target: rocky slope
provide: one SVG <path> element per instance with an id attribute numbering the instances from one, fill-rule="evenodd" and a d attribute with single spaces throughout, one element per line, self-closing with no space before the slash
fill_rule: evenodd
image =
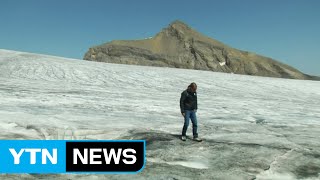
<path id="1" fill-rule="evenodd" d="M 312 79 L 316 81 L 317 77 L 307 75 L 294 68 L 274 60 L 270 58 L 261 56 L 250 52 L 238 50 L 228 46 L 218 41 L 205 36 L 189 27 L 181 21 L 175 21 L 155 36 L 151 38 L 142 40 L 117 40 L 98 46 L 90 48 L 84 57 L 85 60 L 98 61 L 102 62 L 126 64 L 132 64 L 152 66 L 175 67 L 180 68 L 206 70 L 220 72 L 262 76 L 298 79 Z"/>

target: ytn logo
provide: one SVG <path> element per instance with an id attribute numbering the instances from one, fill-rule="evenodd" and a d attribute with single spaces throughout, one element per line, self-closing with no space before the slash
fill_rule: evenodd
<path id="1" fill-rule="evenodd" d="M 48 149 L 30 148 L 26 148 L 22 149 L 18 152 L 13 148 L 9 148 L 9 150 L 14 159 L 14 164 L 20 164 L 20 158 L 24 152 L 27 153 L 29 153 L 30 159 L 30 164 L 36 164 L 37 160 L 36 161 L 37 153 L 41 153 L 42 164 L 47 164 L 47 159 L 49 159 L 52 164 L 57 164 L 57 149 L 55 148 L 51 151 L 53 151 L 51 155 L 51 153 L 49 153 Z"/>
<path id="2" fill-rule="evenodd" d="M 145 164 L 145 140 L 129 140 L 109 141 L 105 140 L 97 141 L 76 141 L 54 140 L 0 140 L 0 173 L 65 173 L 69 172 L 108 173 L 135 173 L 141 171 Z"/>

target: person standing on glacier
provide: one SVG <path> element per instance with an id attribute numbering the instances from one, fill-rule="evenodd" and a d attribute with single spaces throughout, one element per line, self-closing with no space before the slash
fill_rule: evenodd
<path id="1" fill-rule="evenodd" d="M 181 93 L 180 103 L 180 107 L 181 113 L 184 118 L 184 124 L 183 126 L 181 140 L 186 141 L 186 133 L 189 125 L 189 121 L 191 118 L 192 124 L 193 136 L 193 140 L 200 142 L 202 141 L 198 136 L 197 127 L 198 129 L 196 113 L 198 108 L 197 101 L 197 87 L 196 83 L 192 82 L 188 87 L 188 88 Z"/>

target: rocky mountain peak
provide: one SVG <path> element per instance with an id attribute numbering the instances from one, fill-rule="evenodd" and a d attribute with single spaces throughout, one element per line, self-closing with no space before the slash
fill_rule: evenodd
<path id="1" fill-rule="evenodd" d="M 187 25 L 181 21 L 176 20 L 167 27 L 163 29 L 154 37 L 160 37 L 158 36 L 162 37 L 163 35 L 168 36 L 172 36 L 177 37 L 181 39 L 185 39 L 182 37 L 186 36 L 191 33 L 192 29 Z"/>
<path id="2" fill-rule="evenodd" d="M 98 61 L 112 63 L 129 64 L 168 67 L 194 69 L 230 73 L 250 75 L 285 78 L 300 79 L 315 79 L 314 77 L 305 74 L 292 67 L 289 66 L 267 57 L 261 56 L 254 53 L 239 50 L 228 46 L 216 40 L 202 34 L 193 29 L 181 21 L 176 20 L 160 31 L 155 37 L 142 40 L 138 40 L 114 41 L 90 48 L 84 57 L 85 60 Z"/>
<path id="3" fill-rule="evenodd" d="M 179 20 L 177 20 L 173 22 L 167 27 L 170 28 L 183 31 L 187 30 L 191 30 L 191 29 L 188 25 L 183 22 Z"/>

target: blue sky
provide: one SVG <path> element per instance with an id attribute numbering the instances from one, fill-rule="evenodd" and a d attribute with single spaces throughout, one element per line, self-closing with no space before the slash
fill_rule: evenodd
<path id="1" fill-rule="evenodd" d="M 293 66 L 303 72 L 320 76 L 320 1 L 315 0 L 183 0 L 97 0 L 0 0 L 0 48 L 61 56 L 81 59 L 89 47 L 107 42 L 116 39 L 140 39 L 153 36 L 173 21 L 179 19 L 200 32 L 235 48 L 253 52 L 270 57 Z"/>

